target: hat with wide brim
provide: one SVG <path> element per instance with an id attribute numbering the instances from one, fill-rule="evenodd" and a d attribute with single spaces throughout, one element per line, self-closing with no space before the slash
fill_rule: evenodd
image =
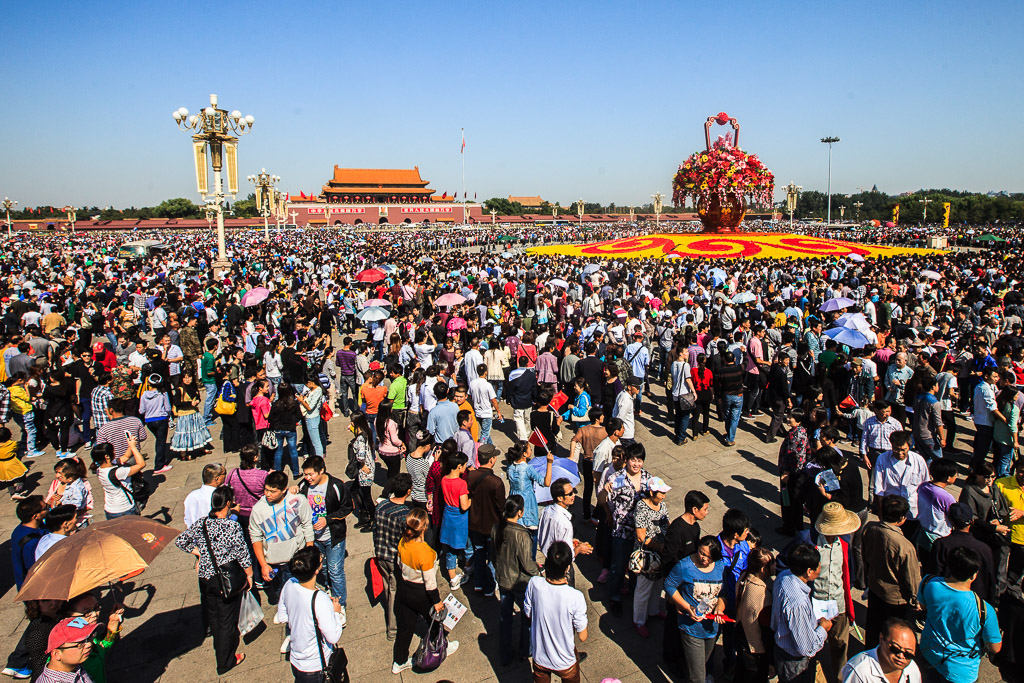
<path id="1" fill-rule="evenodd" d="M 853 533 L 861 527 L 861 521 L 857 514 L 846 510 L 839 502 L 829 502 L 824 506 L 815 523 L 815 529 L 824 536 L 839 536 Z"/>

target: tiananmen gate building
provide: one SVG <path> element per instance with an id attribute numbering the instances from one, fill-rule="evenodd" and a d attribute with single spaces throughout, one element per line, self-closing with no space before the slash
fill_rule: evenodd
<path id="1" fill-rule="evenodd" d="M 422 179 L 418 167 L 411 169 L 354 169 L 335 166 L 333 174 L 317 197 L 291 197 L 286 208 L 289 223 L 302 225 L 333 225 L 435 223 L 483 223 L 482 207 L 476 202 L 464 204 L 444 192 L 439 198 L 436 191 L 428 187 L 428 181 Z"/>

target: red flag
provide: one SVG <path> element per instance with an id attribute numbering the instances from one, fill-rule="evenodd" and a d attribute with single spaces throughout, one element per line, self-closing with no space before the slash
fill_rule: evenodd
<path id="1" fill-rule="evenodd" d="M 448 195 L 446 191 L 445 191 L 442 196 L 442 200 L 443 199 L 447 198 Z"/>
<path id="2" fill-rule="evenodd" d="M 305 193 L 300 191 L 300 195 L 302 199 L 306 199 L 306 197 Z"/>
<path id="3" fill-rule="evenodd" d="M 568 396 L 564 392 L 560 391 L 554 395 L 549 403 L 550 408 L 557 413 L 568 400 Z"/>
<path id="4" fill-rule="evenodd" d="M 535 447 L 540 448 L 547 450 L 547 441 L 538 429 L 534 429 L 531 435 L 527 441 L 535 446 Z"/>
<path id="5" fill-rule="evenodd" d="M 464 153 L 464 152 L 466 145 L 465 141 L 464 128 L 462 131 L 462 143 L 460 153 Z"/>

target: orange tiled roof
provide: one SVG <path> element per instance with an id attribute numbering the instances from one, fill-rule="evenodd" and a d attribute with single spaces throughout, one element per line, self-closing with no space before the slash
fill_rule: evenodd
<path id="1" fill-rule="evenodd" d="M 331 183 L 346 185 L 375 185 L 379 184 L 402 185 L 417 185 L 424 186 L 428 183 L 421 178 L 418 166 L 411 169 L 365 169 L 343 168 L 334 166 L 334 174 Z"/>
<path id="2" fill-rule="evenodd" d="M 545 201 L 539 196 L 509 196 L 507 201 L 519 203 L 524 206 L 539 206 Z"/>
<path id="3" fill-rule="evenodd" d="M 360 195 L 369 194 L 430 194 L 436 191 L 425 187 L 403 187 L 399 188 L 391 187 L 359 187 L 339 186 L 323 185 L 323 191 L 338 194 L 356 194 Z"/>

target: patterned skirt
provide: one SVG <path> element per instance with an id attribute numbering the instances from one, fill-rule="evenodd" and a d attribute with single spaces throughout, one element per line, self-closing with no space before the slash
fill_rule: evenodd
<path id="1" fill-rule="evenodd" d="M 212 443 L 212 436 L 204 421 L 202 413 L 198 412 L 192 414 L 176 416 L 175 421 L 175 427 L 173 436 L 170 446 L 170 450 L 179 454 L 185 454 L 189 452 L 202 450 L 208 445 Z"/>

